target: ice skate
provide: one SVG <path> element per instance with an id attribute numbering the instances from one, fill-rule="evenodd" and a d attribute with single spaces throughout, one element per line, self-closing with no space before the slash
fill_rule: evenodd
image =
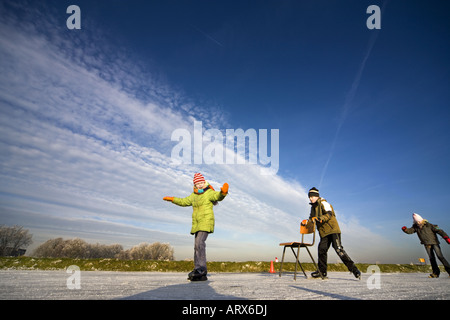
<path id="1" fill-rule="evenodd" d="M 357 269 L 353 271 L 353 275 L 359 280 L 361 280 L 361 272 Z"/>
<path id="2" fill-rule="evenodd" d="M 207 279 L 207 273 L 205 272 L 201 272 L 198 270 L 194 270 L 188 274 L 188 280 L 193 281 L 206 281 Z"/>
<path id="3" fill-rule="evenodd" d="M 325 272 L 320 273 L 319 271 L 315 271 L 311 273 L 311 277 L 315 279 L 321 278 L 324 279 L 328 279 L 327 277 L 327 273 Z"/>

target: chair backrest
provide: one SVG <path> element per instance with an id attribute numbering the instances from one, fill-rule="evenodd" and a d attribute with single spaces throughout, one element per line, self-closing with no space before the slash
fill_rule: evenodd
<path id="1" fill-rule="evenodd" d="M 314 233 L 315 229 L 315 224 L 314 222 L 310 222 L 306 224 L 308 225 L 303 226 L 305 225 L 300 224 L 300 233 L 303 234 L 307 234 Z"/>
<path id="2" fill-rule="evenodd" d="M 300 226 L 301 242 L 305 244 L 305 245 L 309 245 L 311 246 L 314 244 L 315 240 L 315 222 L 308 222 L 307 225 L 303 226 L 301 223 Z M 308 243 L 304 243 L 305 239 L 304 240 L 306 234 L 313 234 L 312 238 L 312 242 Z"/>

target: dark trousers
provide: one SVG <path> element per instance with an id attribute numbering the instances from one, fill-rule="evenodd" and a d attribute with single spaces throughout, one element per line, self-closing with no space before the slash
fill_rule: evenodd
<path id="1" fill-rule="evenodd" d="M 327 253 L 331 245 L 332 245 L 334 249 L 344 264 L 345 264 L 349 271 L 353 272 L 357 270 L 357 269 L 354 263 L 348 255 L 344 250 L 341 241 L 341 236 L 340 232 L 335 234 L 331 234 L 327 236 L 321 238 L 318 247 L 318 266 L 319 270 L 323 273 L 327 273 Z"/>
<path id="2" fill-rule="evenodd" d="M 437 244 L 433 245 L 425 245 L 425 248 L 429 257 L 430 262 L 432 267 L 433 274 L 438 275 L 440 274 L 440 270 L 437 264 L 436 257 L 441 261 L 444 266 L 445 270 L 450 274 L 450 266 L 446 259 L 444 257 L 441 250 L 440 246 Z"/>
<path id="3" fill-rule="evenodd" d="M 208 236 L 208 232 L 200 231 L 199 231 L 195 233 L 194 258 L 194 262 L 195 270 L 197 270 L 201 273 L 207 273 L 206 254 L 206 240 Z"/>

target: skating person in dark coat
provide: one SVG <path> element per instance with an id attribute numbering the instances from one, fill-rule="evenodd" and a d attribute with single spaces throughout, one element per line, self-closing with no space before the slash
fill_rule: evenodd
<path id="1" fill-rule="evenodd" d="M 341 242 L 341 233 L 333 207 L 324 199 L 320 197 L 318 189 L 313 187 L 309 191 L 308 195 L 310 200 L 311 210 L 309 221 L 315 221 L 320 237 L 320 241 L 318 247 L 318 267 L 321 272 L 316 271 L 311 274 L 312 277 L 317 278 L 321 275 L 326 276 L 327 270 L 327 253 L 331 245 L 332 245 L 334 249 L 342 261 L 347 267 L 349 271 L 353 273 L 356 278 L 360 279 L 361 273 L 346 252 L 345 252 Z"/>
<path id="2" fill-rule="evenodd" d="M 436 225 L 430 223 L 419 215 L 415 213 L 413 215 L 414 224 L 409 228 L 403 225 L 402 229 L 405 233 L 410 234 L 417 233 L 418 236 L 421 242 L 425 247 L 427 253 L 432 267 L 432 274 L 428 277 L 433 278 L 438 278 L 440 274 L 440 270 L 437 264 L 436 255 L 442 263 L 446 271 L 450 276 L 450 265 L 444 257 L 441 250 L 438 239 L 436 234 L 438 234 L 450 245 L 450 240 L 447 234 L 441 229 Z"/>

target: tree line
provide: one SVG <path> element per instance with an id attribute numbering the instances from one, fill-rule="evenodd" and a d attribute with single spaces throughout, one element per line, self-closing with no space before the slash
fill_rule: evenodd
<path id="1" fill-rule="evenodd" d="M 174 249 L 168 244 L 156 242 L 151 244 L 147 243 L 142 243 L 127 250 L 124 250 L 122 245 L 119 244 L 105 245 L 97 243 L 95 244 L 90 244 L 83 240 L 78 238 L 65 240 L 61 238 L 55 238 L 47 241 L 35 249 L 32 256 L 40 258 L 76 258 L 83 259 L 106 258 L 125 260 L 174 260 Z"/>
<path id="2" fill-rule="evenodd" d="M 151 244 L 147 243 L 141 243 L 125 251 L 123 246 L 119 244 L 106 245 L 97 243 L 91 244 L 79 238 L 70 239 L 56 238 L 47 241 L 37 247 L 30 256 L 41 258 L 76 258 L 83 259 L 106 258 L 125 260 L 161 260 L 170 261 L 174 260 L 174 250 L 169 244 L 157 242 Z M 32 235 L 28 231 L 19 226 L 8 227 L 1 224 L 0 229 L 0 256 L 12 256 L 24 254 L 25 248 L 32 243 Z"/>

